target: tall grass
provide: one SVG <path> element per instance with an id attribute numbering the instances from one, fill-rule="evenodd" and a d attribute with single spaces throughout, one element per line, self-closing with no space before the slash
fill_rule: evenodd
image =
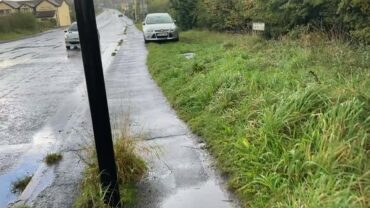
<path id="1" fill-rule="evenodd" d="M 230 187 L 237 193 L 245 207 L 370 207 L 370 89 L 370 48 L 350 45 L 339 41 L 332 41 L 314 38 L 295 41 L 285 39 L 278 41 L 267 41 L 255 36 L 246 36 L 194 31 L 182 34 L 182 43 L 150 44 L 148 63 L 151 73 L 181 117 L 187 121 L 195 133 L 205 138 L 209 148 L 217 160 L 220 168 L 229 176 Z M 191 52 L 196 54 L 194 59 L 188 60 L 181 54 Z"/>
<path id="2" fill-rule="evenodd" d="M 136 200 L 136 183 L 141 180 L 148 170 L 145 162 L 138 154 L 138 147 L 134 137 L 130 135 L 126 128 L 122 130 L 114 133 L 114 147 L 117 169 L 118 181 L 120 190 L 121 202 L 126 206 L 134 205 Z M 87 153 L 89 159 L 83 159 L 86 163 L 87 167 L 84 173 L 84 177 L 81 184 L 81 193 L 75 202 L 74 207 L 79 208 L 108 208 L 109 206 L 104 203 L 104 199 L 107 192 L 100 184 L 99 175 L 99 171 L 96 159 L 96 152 L 91 150 Z"/>

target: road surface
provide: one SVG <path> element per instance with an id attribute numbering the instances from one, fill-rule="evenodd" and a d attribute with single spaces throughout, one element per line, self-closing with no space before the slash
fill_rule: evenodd
<path id="1" fill-rule="evenodd" d="M 0 44 L 0 185 L 0 207 L 4 207 L 10 202 L 15 200 L 17 196 L 11 192 L 11 182 L 26 175 L 33 175 L 42 162 L 43 156 L 53 148 L 63 138 L 65 127 L 71 118 L 72 113 L 82 101 L 86 106 L 86 99 L 74 99 L 73 96 L 78 90 L 81 95 L 85 95 L 84 85 L 84 77 L 80 50 L 67 51 L 64 42 L 64 29 L 57 29 L 38 36 L 26 39 Z M 124 20 L 118 17 L 118 12 L 113 10 L 107 10 L 97 17 L 97 22 L 100 35 L 101 49 L 103 64 L 106 70 L 113 58 L 111 54 L 117 46 L 118 41 L 122 39 L 125 25 Z"/>

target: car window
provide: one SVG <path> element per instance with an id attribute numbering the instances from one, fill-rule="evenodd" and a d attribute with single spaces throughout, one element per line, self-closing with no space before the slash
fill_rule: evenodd
<path id="1" fill-rule="evenodd" d="M 69 31 L 78 31 L 78 29 L 77 24 L 72 24 L 69 29 Z"/>
<path id="2" fill-rule="evenodd" d="M 173 23 L 173 22 L 172 18 L 168 15 L 154 15 L 152 16 L 148 16 L 146 19 L 146 24 L 160 24 Z"/>

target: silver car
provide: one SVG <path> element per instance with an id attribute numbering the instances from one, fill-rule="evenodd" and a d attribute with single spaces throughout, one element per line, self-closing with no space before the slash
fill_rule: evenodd
<path id="1" fill-rule="evenodd" d="M 78 30 L 77 23 L 75 22 L 73 23 L 72 23 L 70 27 L 66 30 L 65 31 L 65 39 L 66 49 L 68 50 L 75 47 L 80 47 L 80 43 Z"/>
<path id="2" fill-rule="evenodd" d="M 143 23 L 143 27 L 144 39 L 146 43 L 150 41 L 169 40 L 179 41 L 179 36 L 178 29 L 172 17 L 167 13 L 153 13 L 147 15 L 144 22 Z"/>

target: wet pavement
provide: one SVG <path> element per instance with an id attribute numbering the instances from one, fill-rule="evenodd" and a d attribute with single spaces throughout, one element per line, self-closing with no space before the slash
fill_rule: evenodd
<path id="1" fill-rule="evenodd" d="M 64 34 L 63 29 L 57 29 L 31 38 L 0 44 L 0 185 L 0 207 L 6 207 L 8 203 L 19 197 L 11 192 L 11 182 L 26 175 L 32 175 L 38 170 L 46 153 L 51 152 L 58 146 L 63 146 L 66 138 L 70 138 L 74 128 L 78 130 L 78 124 L 89 119 L 81 119 L 77 117 L 89 118 L 86 113 L 87 104 L 80 50 L 66 51 L 64 43 Z M 122 38 L 125 25 L 124 20 L 118 17 L 118 13 L 110 9 L 97 17 L 97 22 L 101 38 L 101 48 L 103 63 L 106 69 L 113 59 L 111 54 L 117 46 L 118 41 Z"/>
<path id="2" fill-rule="evenodd" d="M 0 153 L 0 208 L 8 202 L 17 199 L 33 207 L 51 207 L 66 208 L 71 206 L 78 193 L 78 182 L 80 181 L 83 164 L 77 154 L 82 148 L 91 143 L 91 125 L 80 54 L 78 51 L 66 52 L 63 43 L 63 31 L 58 30 L 33 38 L 0 45 Z M 142 145 L 155 148 L 155 154 L 145 154 L 149 167 L 149 174 L 139 185 L 139 195 L 138 208 L 220 208 L 237 207 L 237 204 L 224 188 L 224 181 L 212 167 L 212 161 L 209 156 L 203 149 L 204 145 L 201 140 L 192 134 L 184 123 L 178 118 L 149 74 L 146 64 L 147 51 L 145 47 L 141 32 L 137 30 L 127 18 L 117 18 L 116 12 L 108 11 L 98 17 L 100 32 L 108 100 L 112 126 L 118 126 L 122 119 L 128 119 L 133 133 L 143 135 Z M 19 196 L 10 193 L 10 182 L 26 174 L 35 174 L 26 190 Z M 57 166 L 49 167 L 42 163 L 43 156 L 49 152 L 62 152 L 63 159 Z M 123 39 L 123 45 L 113 60 L 111 54 L 120 39 Z M 11 57 L 31 57 L 14 62 Z M 33 47 L 35 42 L 45 44 L 43 48 Z M 128 25 L 127 35 L 122 34 L 124 25 Z"/>

